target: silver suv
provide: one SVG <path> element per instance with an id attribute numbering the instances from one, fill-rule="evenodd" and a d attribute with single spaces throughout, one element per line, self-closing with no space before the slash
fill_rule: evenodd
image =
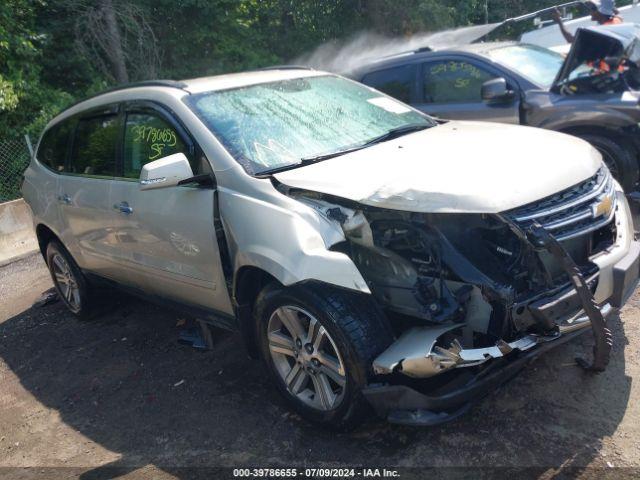
<path id="1" fill-rule="evenodd" d="M 506 125 L 438 121 L 377 91 L 338 76 L 311 70 L 283 68 L 178 82 L 160 81 L 124 87 L 83 101 L 58 115 L 47 127 L 25 176 L 23 195 L 32 208 L 38 240 L 59 295 L 71 311 L 83 319 L 91 316 L 98 284 L 105 283 L 178 306 L 218 326 L 240 331 L 252 356 L 261 356 L 280 393 L 304 418 L 339 428 L 351 427 L 370 410 L 395 423 L 433 425 L 462 414 L 476 400 L 511 377 L 541 353 L 589 330 L 595 335 L 594 357 L 584 367 L 598 371 L 606 367 L 611 340 L 606 318 L 624 303 L 639 279 L 639 252 L 626 199 L 596 150 L 582 140 L 549 131 Z"/>

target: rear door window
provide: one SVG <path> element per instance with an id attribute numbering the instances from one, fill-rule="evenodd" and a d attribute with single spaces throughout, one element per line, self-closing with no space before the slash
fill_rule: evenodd
<path id="1" fill-rule="evenodd" d="M 126 118 L 124 146 L 124 177 L 138 179 L 143 166 L 148 163 L 177 153 L 184 153 L 190 161 L 194 174 L 198 174 L 196 166 L 190 157 L 189 149 L 176 130 L 167 121 L 152 113 L 128 113 Z"/>
<path id="2" fill-rule="evenodd" d="M 410 103 L 412 98 L 412 92 L 416 77 L 416 65 L 404 65 L 404 66 L 382 70 L 368 74 L 363 78 L 362 83 L 372 87 L 406 103 Z"/>
<path id="3" fill-rule="evenodd" d="M 88 176 L 109 177 L 115 177 L 115 162 L 116 146 L 118 139 L 118 115 L 112 114 L 80 119 L 76 128 L 73 147 L 73 151 L 70 164 L 70 173 Z"/>
<path id="4" fill-rule="evenodd" d="M 442 60 L 423 64 L 424 98 L 424 103 L 446 104 L 451 103 L 482 103 L 481 90 L 483 84 L 496 76 L 470 62 L 462 60 Z"/>
<path id="5" fill-rule="evenodd" d="M 64 172 L 68 146 L 70 135 L 70 124 L 67 120 L 55 125 L 45 132 L 39 146 L 37 157 L 38 161 L 52 170 L 56 172 Z"/>

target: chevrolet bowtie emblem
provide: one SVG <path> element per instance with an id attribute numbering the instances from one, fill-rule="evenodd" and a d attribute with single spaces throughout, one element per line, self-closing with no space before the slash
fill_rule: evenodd
<path id="1" fill-rule="evenodd" d="M 598 199 L 597 203 L 591 206 L 593 218 L 597 218 L 601 216 L 605 216 L 608 217 L 611 213 L 614 207 L 613 196 L 610 194 L 602 197 Z"/>

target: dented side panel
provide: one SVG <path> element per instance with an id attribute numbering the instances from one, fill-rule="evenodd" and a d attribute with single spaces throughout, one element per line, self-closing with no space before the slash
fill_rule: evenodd
<path id="1" fill-rule="evenodd" d="M 266 192 L 266 196 L 273 195 L 272 201 L 260 200 L 259 195 L 250 196 L 226 189 L 219 189 L 222 216 L 234 270 L 238 271 L 243 267 L 257 267 L 270 274 L 286 286 L 309 280 L 315 280 L 369 294 L 369 288 L 351 259 L 342 253 L 328 249 L 345 238 L 338 224 L 325 218 L 308 206 L 278 194 L 268 182 L 267 187 L 274 193 Z"/>

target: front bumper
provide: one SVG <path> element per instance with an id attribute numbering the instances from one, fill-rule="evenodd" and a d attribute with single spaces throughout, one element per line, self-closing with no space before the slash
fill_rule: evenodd
<path id="1" fill-rule="evenodd" d="M 617 308 L 622 308 L 629 298 L 634 292 L 639 281 L 640 269 L 640 242 L 633 241 L 631 245 L 629 252 L 623 259 L 614 266 L 613 271 L 613 294 L 610 300 L 611 305 Z"/>
<path id="2" fill-rule="evenodd" d="M 409 350 L 404 350 L 395 343 L 374 362 L 374 368 L 378 374 L 390 374 L 399 367 L 410 369 L 416 378 L 432 377 L 442 371 L 485 364 L 481 370 L 462 383 L 454 380 L 427 394 L 405 385 L 373 384 L 364 389 L 364 395 L 379 415 L 393 423 L 428 426 L 447 422 L 464 413 L 473 402 L 478 400 L 513 377 L 540 355 L 586 332 L 591 325 L 589 317 L 583 314 L 572 319 L 569 325 L 559 326 L 557 336 L 545 338 L 527 336 L 515 342 L 485 349 L 456 351 L 456 356 L 443 355 L 443 349 L 434 348 L 438 336 L 447 332 L 452 327 L 439 329 L 439 335 L 429 337 L 426 346 L 422 340 L 411 342 L 415 338 L 410 335 L 401 337 L 397 343 L 404 339 L 405 345 L 409 345 Z M 632 241 L 626 254 L 612 268 L 611 296 L 600 308 L 602 316 L 606 318 L 623 306 L 636 287 L 640 276 L 640 242 Z M 557 298 L 548 303 L 555 306 Z M 566 294 L 560 298 L 567 299 Z M 469 375 L 469 369 L 464 374 Z"/>
<path id="3" fill-rule="evenodd" d="M 587 331 L 587 329 L 582 329 L 563 336 L 554 341 L 542 344 L 535 349 L 520 353 L 508 360 L 502 359 L 499 364 L 492 366 L 480 375 L 475 376 L 461 386 L 456 386 L 450 389 L 444 388 L 431 394 L 425 394 L 405 385 L 390 385 L 376 384 L 368 386 L 363 393 L 378 415 L 393 423 L 406 425 L 425 426 L 432 426 L 451 421 L 467 411 L 471 404 L 479 400 L 512 378 L 528 365 L 541 355 L 553 348 L 573 339 Z"/>

